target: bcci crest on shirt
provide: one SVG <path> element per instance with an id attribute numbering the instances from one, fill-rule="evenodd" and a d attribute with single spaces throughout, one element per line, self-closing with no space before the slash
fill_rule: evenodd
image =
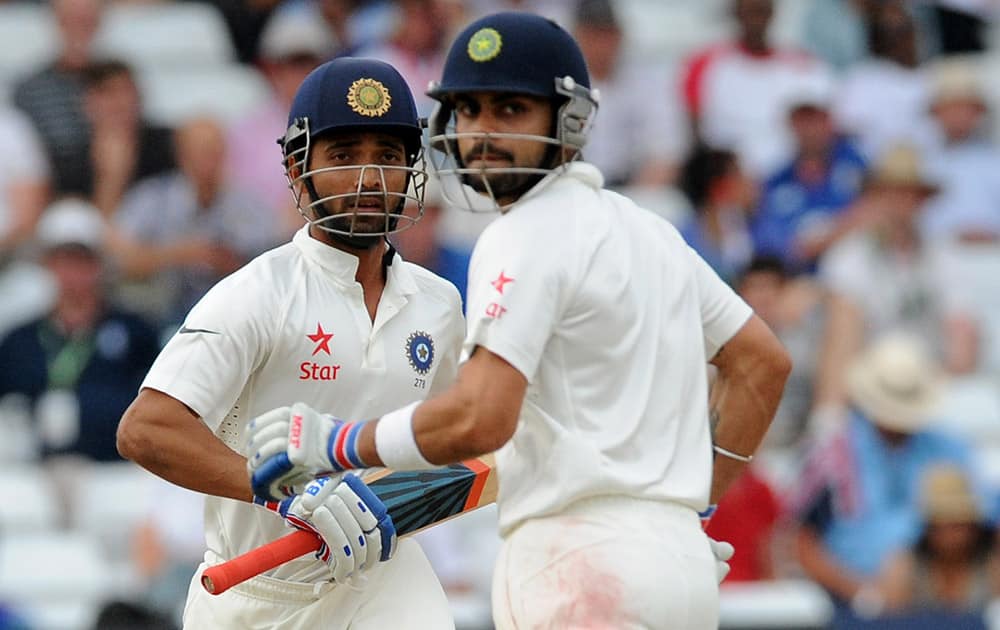
<path id="1" fill-rule="evenodd" d="M 406 353 L 410 364 L 417 373 L 423 375 L 428 373 L 433 363 L 434 357 L 434 345 L 433 340 L 428 333 L 421 331 L 415 331 L 408 336 L 406 347 Z"/>

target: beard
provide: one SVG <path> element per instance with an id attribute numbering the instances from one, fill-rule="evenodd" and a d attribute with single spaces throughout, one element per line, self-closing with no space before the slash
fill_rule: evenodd
<path id="1" fill-rule="evenodd" d="M 333 200 L 327 200 L 316 206 L 315 213 L 318 219 L 324 219 L 319 225 L 327 230 L 337 230 L 344 238 L 357 239 L 359 243 L 378 243 L 386 233 L 394 230 L 405 205 L 405 199 L 393 195 L 387 196 L 380 193 L 363 194 L 359 197 L 350 197 Z M 360 201 L 372 204 L 360 207 L 356 206 Z M 387 212 L 386 203 L 394 207 Z M 370 203 L 372 199 L 378 200 L 377 204 Z"/>
<path id="2" fill-rule="evenodd" d="M 509 166 L 480 166 L 480 173 L 468 173 L 463 176 L 463 182 L 469 186 L 478 193 L 491 196 L 498 200 L 513 197 L 518 197 L 532 187 L 542 176 L 536 173 L 512 172 L 506 172 L 506 169 L 514 167 L 514 157 L 513 153 L 497 147 L 487 140 L 483 140 L 475 145 L 461 156 L 464 164 L 468 168 L 477 169 L 471 164 L 479 160 L 485 160 L 488 156 L 492 161 L 500 160 L 508 162 Z"/>

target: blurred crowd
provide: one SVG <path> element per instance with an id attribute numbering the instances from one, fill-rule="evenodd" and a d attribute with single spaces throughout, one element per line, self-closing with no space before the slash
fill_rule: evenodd
<path id="1" fill-rule="evenodd" d="M 807 579 L 830 597 L 832 623 L 852 628 L 910 618 L 908 628 L 979 619 L 1000 594 L 998 474 L 987 462 L 1000 453 L 1000 135 L 993 124 L 1000 101 L 1000 4 L 993 0 L 675 0 L 214 0 L 202 2 L 224 20 L 236 64 L 259 77 L 267 92 L 236 118 L 197 110 L 170 122 L 151 118 L 139 67 L 96 46 L 107 13 L 122 5 L 171 3 L 88 0 L 53 0 L 43 5 L 58 31 L 58 51 L 0 82 L 0 219 L 0 431 L 4 460 L 51 470 L 68 506 L 66 481 L 85 466 L 123 467 L 115 448 L 116 424 L 161 346 L 206 289 L 256 255 L 285 241 L 303 223 L 287 187 L 276 139 L 285 132 L 287 108 L 300 81 L 322 61 L 338 55 L 373 56 L 394 64 L 411 85 L 423 116 L 431 113 L 426 84 L 438 77 L 454 31 L 488 11 L 515 9 L 539 12 L 568 27 L 582 46 L 602 102 L 583 158 L 601 167 L 607 186 L 624 192 L 677 226 L 691 246 L 775 329 L 796 362 L 782 404 L 758 457 L 721 504 L 708 532 L 736 544 L 730 583 Z M 150 485 L 151 497 L 115 550 L 133 568 L 128 600 L 108 605 L 98 627 L 170 626 L 200 551 L 197 496 Z M 422 221 L 393 238 L 402 255 L 450 279 L 463 293 L 470 249 L 491 217 L 453 210 L 431 184 Z M 450 593 L 459 598 L 485 589 L 480 565 L 494 550 L 487 517 L 454 544 L 429 535 L 425 543 Z M 697 37 L 663 26 L 662 37 L 683 40 L 635 44 L 641 21 L 685 15 L 701 15 L 711 36 Z M 17 627 L 17 601 L 6 601 L 12 612 L 8 627 Z M 0 12 L 22 3 L 0 1 Z M 773 35 L 779 16 L 785 37 Z"/>

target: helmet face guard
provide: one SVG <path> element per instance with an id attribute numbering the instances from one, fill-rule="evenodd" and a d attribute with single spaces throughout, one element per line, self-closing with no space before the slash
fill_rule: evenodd
<path id="1" fill-rule="evenodd" d="M 444 181 L 457 180 L 461 186 L 442 186 L 442 194 L 449 204 L 475 212 L 505 211 L 513 203 L 501 204 L 499 199 L 512 191 L 494 191 L 497 181 L 521 181 L 525 184 L 512 192 L 518 198 L 542 178 L 565 168 L 568 163 L 578 158 L 587 138 L 598 104 L 598 92 L 578 84 L 570 76 L 554 78 L 554 91 L 564 100 L 555 113 L 554 137 L 528 134 L 493 132 L 456 132 L 453 101 L 445 95 L 438 103 L 429 121 L 430 139 L 430 161 L 435 172 Z M 538 166 L 466 167 L 458 148 L 459 139 L 480 141 L 484 152 L 493 139 L 540 142 L 546 146 L 545 156 Z"/>
<path id="2" fill-rule="evenodd" d="M 350 239 L 363 239 L 400 232 L 412 227 L 423 215 L 427 173 L 422 147 L 413 155 L 408 166 L 365 164 L 310 169 L 309 165 L 313 136 L 309 131 L 309 119 L 296 119 L 284 137 L 285 157 L 285 174 L 297 209 L 309 225 L 329 233 Z M 320 196 L 312 179 L 316 174 L 349 172 L 356 173 L 356 188 L 350 191 Z M 382 213 L 376 213 L 360 207 L 367 196 L 381 199 Z M 388 184 L 394 173 L 405 173 L 405 184 L 401 190 L 390 190 Z M 379 182 L 379 190 L 364 190 L 363 183 L 371 171 L 375 172 Z M 381 228 L 372 227 L 370 218 L 381 216 Z M 405 214 L 408 201 L 416 206 L 416 214 Z"/>
<path id="3" fill-rule="evenodd" d="M 459 186 L 442 185 L 442 192 L 450 203 L 472 210 L 503 210 L 511 204 L 501 205 L 498 198 L 519 198 L 533 185 L 577 158 L 586 142 L 599 98 L 597 91 L 589 87 L 590 78 L 582 52 L 570 34 L 553 21 L 531 13 L 501 12 L 478 19 L 470 24 L 457 36 L 448 53 L 440 82 L 432 84 L 427 93 L 439 103 L 430 120 L 431 161 L 443 184 L 456 178 Z M 455 98 L 460 95 L 486 92 L 522 95 L 545 99 L 553 103 L 554 115 L 548 136 L 494 133 L 457 133 L 454 112 Z M 473 137 L 488 145 L 490 139 L 541 142 L 547 146 L 541 163 L 533 166 L 467 168 L 456 146 L 459 138 L 465 141 Z M 509 190 L 496 190 L 500 182 Z M 524 186 L 516 187 L 517 180 L 523 180 Z"/>
<path id="4" fill-rule="evenodd" d="M 398 71 L 387 63 L 373 59 L 340 57 L 320 65 L 303 80 L 291 105 L 286 134 L 277 140 L 282 149 L 284 169 L 297 209 L 309 225 L 333 235 L 348 246 L 366 248 L 380 242 L 385 235 L 406 230 L 422 217 L 427 176 L 422 145 L 423 125 L 418 115 L 411 91 Z M 405 166 L 374 164 L 356 164 L 311 169 L 317 138 L 338 133 L 379 133 L 399 138 L 405 148 Z M 354 174 L 354 187 L 321 196 L 316 181 L 333 173 Z M 404 214 L 408 200 L 417 206 L 415 215 Z M 364 181 L 376 181 L 379 185 L 366 187 Z M 371 203 L 373 197 L 378 199 L 378 204 Z"/>

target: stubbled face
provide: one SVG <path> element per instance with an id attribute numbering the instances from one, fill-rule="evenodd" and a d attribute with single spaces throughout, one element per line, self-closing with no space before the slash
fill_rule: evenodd
<path id="1" fill-rule="evenodd" d="M 551 145 L 541 138 L 552 138 L 553 105 L 546 99 L 524 95 L 489 92 L 459 94 L 455 99 L 455 130 L 459 137 L 457 141 L 459 154 L 465 168 L 482 169 L 480 174 L 466 177 L 467 183 L 478 192 L 486 194 L 491 192 L 499 204 L 509 203 L 517 199 L 529 183 L 538 178 L 537 173 L 511 171 L 518 168 L 547 168 L 543 163 Z M 538 138 L 514 137 L 504 134 L 518 134 Z"/>
<path id="2" fill-rule="evenodd" d="M 387 231 L 387 216 L 401 212 L 407 187 L 408 172 L 405 145 L 399 137 L 383 133 L 361 132 L 330 133 L 315 140 L 310 152 L 308 169 L 318 197 L 323 200 L 323 208 L 313 208 L 312 214 L 318 218 L 325 216 L 334 217 L 322 222 L 323 226 L 348 233 L 377 235 Z M 302 196 L 304 206 L 308 193 Z"/>

